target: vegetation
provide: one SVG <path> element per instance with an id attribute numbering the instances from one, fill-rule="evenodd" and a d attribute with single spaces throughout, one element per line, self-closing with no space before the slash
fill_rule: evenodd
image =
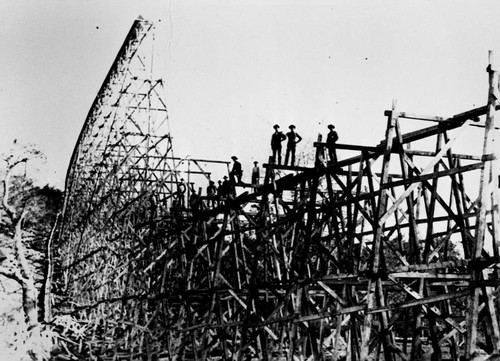
<path id="1" fill-rule="evenodd" d="M 41 305 L 50 301 L 41 291 L 45 280 L 47 264 L 46 251 L 46 243 L 62 201 L 62 192 L 49 186 L 40 187 L 35 185 L 33 179 L 27 176 L 27 168 L 29 163 L 37 159 L 43 159 L 43 155 L 34 145 L 21 145 L 15 141 L 9 152 L 1 156 L 0 175 L 1 188 L 0 225 L 0 286 L 2 290 L 0 317 L 1 336 L 0 341 L 0 351 L 4 357 L 15 360 L 39 360 L 48 359 L 53 343 L 53 334 L 49 327 L 40 321 L 43 316 Z"/>

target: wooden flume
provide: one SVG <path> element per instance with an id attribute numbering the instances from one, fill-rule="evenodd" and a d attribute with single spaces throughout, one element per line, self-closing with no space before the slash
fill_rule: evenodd
<path id="1" fill-rule="evenodd" d="M 182 173 L 210 176 L 209 160 L 191 160 L 195 168 L 181 169 L 180 158 L 173 157 L 161 78 L 153 77 L 150 41 L 154 26 L 140 19 L 133 26 L 87 118 L 68 171 L 65 207 L 57 245 L 59 261 L 57 302 L 59 313 L 70 313 L 87 329 L 82 337 L 73 337 L 66 350 L 96 359 L 233 360 L 261 359 L 266 360 L 338 360 L 419 360 L 423 358 L 458 360 L 460 356 L 470 357 L 479 347 L 491 353 L 500 351 L 496 291 L 500 283 L 496 266 L 499 262 L 498 174 L 494 140 L 499 75 L 493 63 L 489 65 L 490 91 L 487 105 L 451 117 L 423 116 L 398 111 L 396 101 L 387 115 L 386 137 L 375 147 L 338 143 L 339 161 L 331 164 L 320 136 L 314 146 L 314 164 L 300 167 L 281 166 L 268 162 L 263 183 L 248 190 L 249 184 L 233 185 L 233 195 L 213 202 L 203 197 L 199 209 L 173 207 L 176 185 Z M 483 149 L 469 155 L 463 139 L 470 144 L 484 142 Z"/>

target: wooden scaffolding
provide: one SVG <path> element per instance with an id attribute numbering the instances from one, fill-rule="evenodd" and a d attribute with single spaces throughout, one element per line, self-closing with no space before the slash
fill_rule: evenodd
<path id="1" fill-rule="evenodd" d="M 422 116 L 399 111 L 396 101 L 388 112 L 385 138 L 376 146 L 338 144 L 334 147 L 343 154 L 336 163 L 330 160 L 320 136 L 314 147 L 314 164 L 309 167 L 290 167 L 267 163 L 262 185 L 232 184 L 229 194 L 215 198 L 202 197 L 196 207 L 175 207 L 160 200 L 172 198 L 179 171 L 169 144 L 159 156 L 157 146 L 139 147 L 154 137 L 144 130 L 152 117 L 132 121 L 131 115 L 115 116 L 117 127 L 100 126 L 93 114 L 104 114 L 101 103 L 95 103 L 79 140 L 68 175 L 64 220 L 59 237 L 60 257 L 65 259 L 60 271 L 59 313 L 68 313 L 85 326 L 82 334 L 74 337 L 67 349 L 93 359 L 230 360 L 381 360 L 419 360 L 427 357 L 436 360 L 468 358 L 480 349 L 490 353 L 500 352 L 500 336 L 496 304 L 500 239 L 498 205 L 498 173 L 494 142 L 498 87 L 498 70 L 492 61 L 488 69 L 490 83 L 488 105 L 450 117 Z M 130 125 L 142 129 L 140 140 L 131 145 L 127 129 Z M 101 140 L 116 137 L 115 141 L 89 143 L 91 124 Z M 149 23 L 140 20 L 133 26 L 132 35 Z M 481 144 L 476 153 L 468 154 L 472 144 Z M 162 142 L 170 139 L 168 133 L 162 133 Z M 123 138 L 134 152 L 127 151 Z M 147 172 L 136 165 L 144 163 Z"/>

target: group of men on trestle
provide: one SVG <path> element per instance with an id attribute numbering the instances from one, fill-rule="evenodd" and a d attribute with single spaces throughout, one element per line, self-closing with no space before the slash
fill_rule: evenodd
<path id="1" fill-rule="evenodd" d="M 295 127 L 293 124 L 289 126 L 290 131 L 286 135 L 279 131 L 280 126 L 276 123 L 273 127 L 275 130 L 271 138 L 272 158 L 273 163 L 275 164 L 281 165 L 281 159 L 282 141 L 287 140 L 284 166 L 288 166 L 288 161 L 291 156 L 291 164 L 292 168 L 295 164 L 295 155 L 296 145 L 303 139 L 299 134 L 295 132 Z M 328 125 L 329 131 L 326 142 L 329 154 L 330 162 L 333 163 L 337 162 L 337 158 L 336 154 L 335 145 L 338 139 L 338 133 L 334 130 L 335 126 L 331 124 Z M 276 158 L 276 156 L 278 161 L 276 164 Z"/>
<path id="2" fill-rule="evenodd" d="M 224 201 L 235 197 L 234 188 L 234 184 L 242 184 L 242 177 L 243 173 L 242 166 L 237 156 L 232 156 L 233 165 L 228 177 L 224 175 L 223 180 L 219 180 L 217 185 L 211 179 L 206 189 L 206 197 L 207 201 L 206 205 L 210 208 L 216 207 Z M 296 145 L 303 139 L 295 130 L 295 125 L 289 125 L 290 131 L 285 134 L 279 130 L 280 126 L 276 123 L 273 127 L 275 131 L 272 135 L 271 140 L 272 157 L 271 160 L 273 164 L 281 165 L 282 157 L 282 142 L 287 139 L 284 166 L 288 166 L 289 159 L 291 167 L 295 166 L 295 159 Z M 329 164 L 337 163 L 337 157 L 335 145 L 338 140 L 338 135 L 333 124 L 328 124 L 329 131 L 327 135 L 326 144 L 329 156 Z M 182 177 L 177 184 L 177 191 L 174 195 L 174 207 L 181 208 L 185 208 L 185 195 L 187 190 L 187 186 Z M 201 203 L 201 187 L 198 193 L 191 182 L 189 201 L 190 208 L 194 211 L 199 210 Z M 257 161 L 253 161 L 254 165 L 251 172 L 251 184 L 255 187 L 259 185 L 260 181 L 260 169 Z"/>

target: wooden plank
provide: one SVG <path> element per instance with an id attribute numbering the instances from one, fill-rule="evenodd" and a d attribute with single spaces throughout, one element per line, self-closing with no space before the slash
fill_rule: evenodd
<path id="1" fill-rule="evenodd" d="M 406 149 L 405 152 L 408 155 L 412 155 L 430 157 L 435 157 L 437 153 L 436 152 L 428 151 L 416 150 L 410 149 Z M 468 160 L 475 160 L 479 161 L 481 160 L 481 156 L 474 155 L 460 154 L 453 153 L 451 156 L 454 158 L 456 158 Z"/>
<path id="2" fill-rule="evenodd" d="M 480 258 L 483 252 L 486 229 L 486 211 L 491 195 L 491 191 L 490 187 L 492 172 L 493 160 L 485 161 L 485 166 L 481 172 L 479 192 L 479 210 L 477 214 L 476 229 L 472 259 L 475 260 Z M 494 143 L 494 134 L 496 105 L 498 94 L 498 86 L 499 76 L 497 66 L 494 59 L 494 55 L 492 51 L 489 52 L 489 86 L 487 112 L 485 134 L 483 146 L 483 160 L 495 152 Z M 477 286 L 471 290 L 471 296 L 469 304 L 469 312 L 467 320 L 467 326 L 468 332 L 467 339 L 466 356 L 470 358 L 476 350 L 476 343 L 478 334 L 479 312 L 479 298 L 482 290 Z M 492 341 L 495 351 L 500 350 L 500 332 L 497 319 L 496 311 L 488 307 L 489 314 L 493 332 Z M 483 273 L 477 270 L 472 270 L 472 277 L 475 282 L 480 281 Z M 486 294 L 483 296 L 487 297 L 490 295 Z M 498 208 L 498 204 L 493 206 Z"/>
<path id="3" fill-rule="evenodd" d="M 437 307 L 433 306 L 427 306 L 423 304 L 422 307 L 432 312 L 441 318 L 452 327 L 456 328 L 459 332 L 464 333 L 466 332 L 466 329 L 461 326 L 454 320 L 451 317 L 443 316 L 441 312 Z M 424 299 L 421 295 L 412 289 L 407 285 L 398 281 L 392 276 L 388 276 L 388 279 L 398 285 L 407 293 L 413 297 L 417 300 Z M 467 296 L 469 293 L 469 291 L 465 291 L 464 296 Z"/>
<path id="4" fill-rule="evenodd" d="M 327 312 L 319 314 L 313 315 L 309 315 L 296 318 L 294 318 L 293 322 L 296 323 L 302 323 L 302 322 L 318 320 L 326 318 L 330 318 L 335 316 L 353 313 L 364 311 L 366 307 L 365 305 L 355 305 L 357 306 L 352 306 L 343 308 L 336 312 Z"/>
<path id="5" fill-rule="evenodd" d="M 376 152 L 381 150 L 381 146 L 369 146 L 359 145 L 349 144 L 335 143 L 332 147 L 336 149 L 350 150 L 366 152 Z M 313 145 L 315 147 L 328 147 L 327 143 L 323 142 L 314 142 Z"/>
<path id="6" fill-rule="evenodd" d="M 442 199 L 442 198 L 439 194 L 435 194 L 436 199 L 444 210 L 448 212 L 448 216 L 452 219 L 458 224 L 461 225 L 464 223 L 462 218 L 457 215 L 452 209 L 449 203 Z M 405 157 L 406 162 L 413 168 L 416 173 L 420 173 L 419 169 L 414 165 L 410 158 Z M 422 184 L 426 189 L 432 190 L 431 184 L 423 179 Z M 460 229 L 465 233 L 467 237 L 472 237 L 468 229 L 463 227 Z M 458 173 L 459 175 L 462 173 Z"/>
<path id="7" fill-rule="evenodd" d="M 458 118 L 465 119 L 473 119 L 483 115 L 486 115 L 489 111 L 490 107 L 489 105 L 485 105 L 485 106 L 480 107 L 461 113 L 457 114 L 453 116 L 453 119 L 460 119 Z M 500 110 L 500 104 L 494 107 L 494 110 Z"/>
<path id="8" fill-rule="evenodd" d="M 422 176 L 432 171 L 434 166 L 441 158 L 446 152 L 457 140 L 468 124 L 469 121 L 466 121 L 460 130 L 459 133 L 444 145 L 439 152 L 425 168 L 421 173 Z M 387 219 L 399 206 L 415 189 L 419 185 L 416 183 L 414 183 L 400 196 L 380 219 L 379 222 L 379 226 L 383 225 Z"/>
<path id="9" fill-rule="evenodd" d="M 466 260 L 458 259 L 456 260 L 443 261 L 429 264 L 413 264 L 406 266 L 400 266 L 393 269 L 392 268 L 392 272 L 410 272 L 421 271 L 434 270 L 450 268 L 468 267 L 470 261 Z"/>
<path id="10" fill-rule="evenodd" d="M 378 274 L 380 263 L 380 253 L 382 241 L 383 229 L 385 221 L 381 219 L 386 209 L 387 201 L 386 192 L 381 189 L 378 200 L 376 218 L 376 232 L 372 248 L 372 263 L 370 271 L 374 274 Z M 389 164 L 393 143 L 395 136 L 395 130 L 397 119 L 395 112 L 397 102 L 393 100 L 391 116 L 388 118 L 386 132 L 386 142 L 384 148 L 382 170 L 382 175 L 380 183 L 383 184 L 388 181 Z M 361 360 L 368 359 L 370 351 L 370 337 L 372 326 L 372 314 L 367 314 L 364 319 L 361 334 Z M 374 308 L 378 294 L 376 294 L 377 286 L 377 279 L 370 279 L 367 292 L 367 309 Z"/>
<path id="11" fill-rule="evenodd" d="M 468 274 L 450 274 L 446 273 L 428 272 L 419 272 L 415 271 L 401 272 L 393 272 L 389 271 L 388 273 L 395 278 L 419 278 L 434 279 L 459 280 L 470 280 L 471 276 Z"/>
<path id="12" fill-rule="evenodd" d="M 424 249 L 422 259 L 427 259 L 431 249 L 434 239 L 433 240 L 434 224 L 433 219 L 435 215 L 436 205 L 436 200 L 438 196 L 438 185 L 439 177 L 432 178 L 432 183 L 430 189 L 431 192 L 427 210 L 427 216 L 428 220 L 426 230 L 426 235 L 424 239 Z M 440 152 L 443 139 L 443 135 L 440 131 L 437 136 L 435 149 L 436 153 Z M 443 162 L 438 162 L 434 165 L 434 169 L 433 173 L 439 173 L 439 165 Z M 449 148 L 446 153 L 444 153 L 448 155 L 451 151 Z"/>
<path id="13" fill-rule="evenodd" d="M 442 122 L 438 125 L 408 133 L 403 135 L 403 144 L 406 144 L 432 136 L 433 136 L 439 133 L 441 129 L 453 129 L 461 127 L 466 121 L 468 126 L 470 124 L 470 120 L 460 118 L 452 119 Z"/>
<path id="14" fill-rule="evenodd" d="M 401 223 L 399 226 L 395 225 L 396 226 L 385 227 L 384 230 L 391 233 L 391 234 L 399 228 L 408 228 L 410 224 L 406 223 Z M 450 220 L 450 216 L 443 216 L 439 217 L 435 217 L 434 220 L 435 223 L 442 222 L 446 222 Z M 356 236 L 360 237 L 372 234 L 374 231 L 365 231 L 356 234 Z M 476 218 L 476 212 L 472 212 L 464 214 L 464 218 Z M 416 219 L 417 224 L 422 224 L 428 221 L 425 219 Z M 448 232 L 438 232 L 434 235 L 444 236 L 448 234 Z M 473 229 L 473 225 L 468 227 L 464 227 L 467 229 Z M 459 232 L 458 228 L 456 232 Z"/>
<path id="15" fill-rule="evenodd" d="M 171 160 L 188 161 L 192 161 L 210 163 L 216 163 L 229 165 L 232 162 L 228 161 L 212 160 L 201 159 L 187 158 L 171 157 L 167 157 L 165 158 Z"/>
<path id="16" fill-rule="evenodd" d="M 467 230 L 469 229 L 470 223 L 468 219 L 464 214 L 464 208 L 469 212 L 475 205 L 475 203 L 468 208 L 462 201 L 465 192 L 463 188 L 463 174 L 459 173 L 458 175 L 454 175 L 451 177 L 452 183 L 451 182 L 450 206 L 453 198 L 455 201 L 456 212 L 458 217 L 454 219 L 456 226 L 460 226 L 460 231 L 462 238 L 463 250 L 465 258 L 470 258 L 469 235 L 470 234 Z M 460 167 L 461 159 L 452 159 L 451 154 L 451 150 L 448 153 L 448 159 L 450 167 L 455 166 Z M 445 131 L 444 136 L 446 141 L 449 139 Z"/>
<path id="17" fill-rule="evenodd" d="M 356 202 L 354 196 L 352 196 L 351 192 L 346 190 L 348 189 L 347 188 L 343 183 L 336 175 L 337 174 L 331 174 L 332 176 L 336 181 L 339 186 L 343 189 L 344 193 L 350 201 L 350 203 L 355 204 L 359 207 L 359 211 L 370 224 L 374 226 L 375 225 L 375 221 L 365 209 L 359 203 L 359 201 L 363 199 L 368 199 L 372 197 L 368 196 L 370 195 L 357 197 Z"/>
<path id="18" fill-rule="evenodd" d="M 415 207 L 413 197 L 406 197 L 407 213 L 406 211 L 409 228 L 409 237 L 408 241 L 409 247 L 409 259 L 411 263 L 420 263 L 420 255 L 419 242 L 422 238 L 421 234 L 416 222 Z M 397 119 L 396 126 L 396 131 L 399 147 L 397 147 L 399 151 L 399 158 L 400 164 L 405 181 L 411 178 L 414 173 L 405 159 L 410 157 L 405 152 L 403 145 L 403 135 L 400 126 L 399 119 Z M 409 188 L 405 185 L 405 192 Z M 401 212 L 403 216 L 405 216 L 405 212 Z M 391 201 L 395 202 L 393 198 Z"/>
<path id="19" fill-rule="evenodd" d="M 409 119 L 414 119 L 419 120 L 439 122 L 448 120 L 453 119 L 474 119 L 480 116 L 487 114 L 488 105 L 476 108 L 455 115 L 449 118 L 438 116 L 418 115 L 406 112 L 399 112 L 398 117 Z M 391 111 L 387 109 L 384 113 L 387 117 Z M 500 111 L 500 105 L 496 105 L 495 109 Z"/>
<path id="20" fill-rule="evenodd" d="M 422 176 L 417 176 L 406 180 L 387 183 L 387 185 L 381 188 L 393 188 L 393 187 L 412 183 L 415 181 L 417 182 L 424 181 L 438 177 L 450 176 L 458 173 L 470 171 L 482 168 L 482 163 L 478 163 L 467 166 L 444 171 L 436 173 L 430 173 L 426 175 Z M 374 196 L 376 192 L 372 193 L 364 194 L 356 198 L 352 197 L 348 197 L 348 200 L 335 203 L 339 206 L 346 205 L 354 202 L 358 202 L 364 199 L 369 199 Z M 438 217 L 434 218 L 434 222 L 447 220 L 450 218 L 444 217 Z M 408 227 L 409 223 L 405 225 L 400 225 L 400 227 Z M 395 200 L 394 196 L 390 195 L 390 197 L 394 202 Z M 395 229 L 394 227 L 390 227 L 385 229 L 387 230 Z M 421 223 L 425 220 L 417 220 L 417 223 Z M 370 234 L 372 232 L 366 232 L 362 235 Z M 467 215 L 473 217 L 472 214 Z M 462 217 L 467 216 L 462 214 Z"/>
<path id="21" fill-rule="evenodd" d="M 437 116 L 419 115 L 411 113 L 405 112 L 399 112 L 397 115 L 398 118 L 409 119 L 421 120 L 428 121 L 439 122 L 444 121 L 449 119 L 449 118 Z M 391 111 L 387 109 L 384 113 L 385 115 L 389 115 Z"/>
<path id="22" fill-rule="evenodd" d="M 300 171 L 304 172 L 305 171 L 312 171 L 316 168 L 312 167 L 290 166 L 267 163 L 264 163 L 262 167 L 276 170 L 283 170 Z"/>
<path id="23" fill-rule="evenodd" d="M 471 123 L 470 126 L 484 128 L 486 127 L 485 123 L 481 123 L 477 122 L 479 123 Z M 496 130 L 500 130 L 500 127 L 496 126 L 493 128 Z M 500 109 L 500 104 L 498 107 L 497 105 L 497 110 Z"/>
<path id="24" fill-rule="evenodd" d="M 359 223 L 358 219 L 362 208 L 365 212 L 365 208 L 357 204 L 354 208 L 354 213 L 350 225 L 348 232 L 349 243 L 348 246 L 348 255 L 353 256 L 355 249 L 355 241 L 357 240 L 356 233 L 356 229 Z M 358 180 L 356 188 L 356 198 L 362 193 L 362 183 L 361 179 L 364 175 L 364 169 L 363 165 L 364 161 L 364 154 L 363 152 L 360 161 L 359 168 L 361 173 L 358 177 Z M 354 272 L 355 269 L 357 269 L 355 259 L 350 258 L 348 262 L 348 272 Z M 366 168 L 369 173 L 370 171 L 370 160 L 367 160 L 366 164 Z M 365 216 L 361 215 L 361 222 L 364 223 L 364 217 Z M 362 248 L 360 246 L 360 252 L 362 252 Z"/>
<path id="25" fill-rule="evenodd" d="M 375 309 L 365 311 L 368 313 L 378 313 L 390 310 L 398 310 L 413 307 L 419 306 L 423 306 L 428 307 L 429 304 L 435 303 L 458 298 L 467 297 L 469 296 L 469 290 L 454 292 L 450 293 L 427 297 L 420 298 L 409 301 L 393 304 L 383 307 L 379 307 Z M 457 326 L 457 330 L 462 329 L 465 333 L 465 329 L 458 324 L 454 324 Z"/>
<path id="26" fill-rule="evenodd" d="M 348 303 L 347 300 L 346 300 L 340 296 L 333 290 L 327 285 L 324 282 L 320 281 L 315 282 L 320 286 L 337 301 L 342 307 L 346 307 Z"/>

